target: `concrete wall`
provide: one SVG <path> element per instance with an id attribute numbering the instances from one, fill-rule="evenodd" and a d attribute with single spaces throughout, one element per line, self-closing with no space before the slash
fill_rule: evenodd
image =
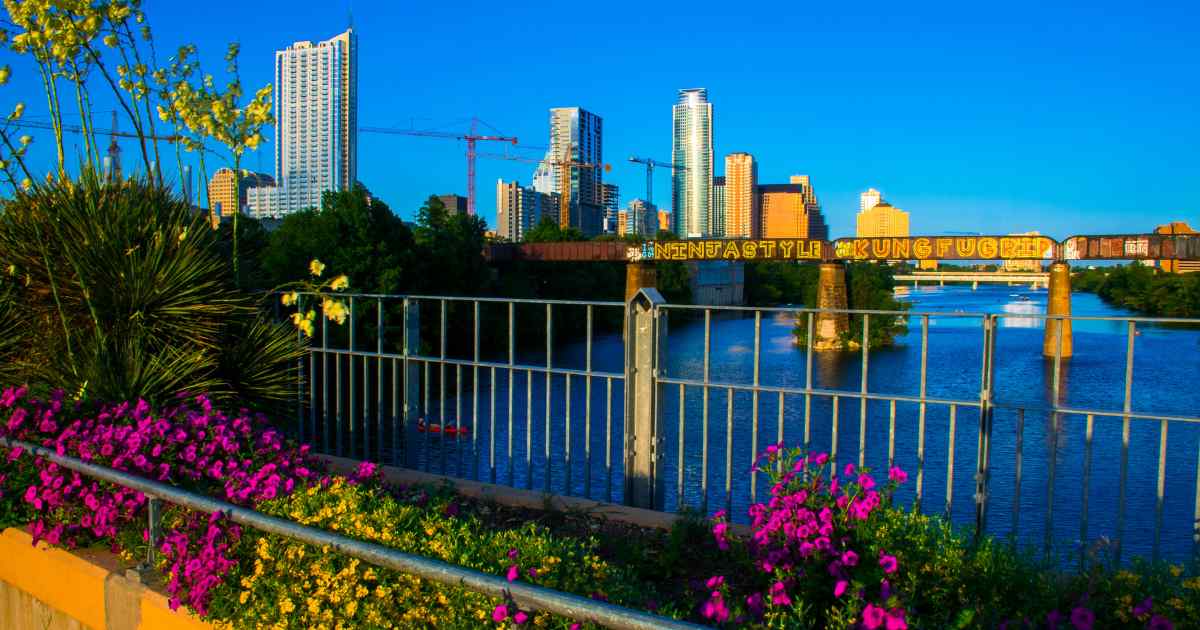
<path id="1" fill-rule="evenodd" d="M 86 550 L 70 551 L 40 545 L 34 548 L 30 535 L 23 530 L 9 529 L 0 534 L 0 625 L 5 630 L 211 630 L 212 626 L 183 610 L 171 611 L 162 592 L 141 583 L 136 572 L 127 572 L 128 564 L 105 550 Z"/>

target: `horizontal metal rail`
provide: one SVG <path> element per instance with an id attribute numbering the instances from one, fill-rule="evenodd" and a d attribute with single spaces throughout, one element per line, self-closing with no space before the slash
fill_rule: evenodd
<path id="1" fill-rule="evenodd" d="M 577 595 L 520 582 L 509 582 L 504 578 L 436 560 L 402 552 L 382 545 L 357 540 L 248 509 L 127 473 L 58 454 L 53 450 L 23 441 L 0 437 L 0 445 L 10 448 L 22 448 L 34 455 L 84 475 L 139 491 L 150 497 L 206 513 L 220 513 L 234 522 L 318 547 L 327 546 L 336 551 L 378 566 L 403 572 L 451 586 L 461 587 L 496 598 L 511 598 L 517 605 L 548 612 L 576 620 L 593 622 L 610 628 L 636 630 L 672 629 L 693 630 L 707 627 L 630 609 Z M 151 532 L 158 526 L 154 522 Z"/>

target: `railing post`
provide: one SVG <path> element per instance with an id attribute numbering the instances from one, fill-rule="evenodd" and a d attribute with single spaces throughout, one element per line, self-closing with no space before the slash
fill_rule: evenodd
<path id="1" fill-rule="evenodd" d="M 419 411 L 421 370 L 419 364 L 409 358 L 420 354 L 420 310 L 418 301 L 405 298 L 403 304 L 403 326 L 404 400 L 403 413 L 404 429 L 401 433 L 402 437 L 403 460 L 407 468 L 416 468 L 417 461 L 414 449 L 410 447 L 416 443 L 413 432 Z"/>
<path id="2" fill-rule="evenodd" d="M 643 288 L 627 302 L 625 345 L 624 499 L 627 505 L 651 509 L 661 509 L 664 492 L 660 486 L 662 479 L 658 473 L 661 419 L 656 393 L 658 368 L 665 364 L 666 314 L 657 308 L 666 302 L 655 288 Z"/>
<path id="3" fill-rule="evenodd" d="M 992 407 L 995 359 L 995 338 L 997 330 L 997 322 L 995 316 L 984 316 L 983 322 L 984 332 L 980 400 L 979 430 L 976 461 L 977 469 L 975 476 L 976 486 L 975 498 L 976 504 L 976 515 L 975 534 L 977 539 L 985 533 L 986 527 L 990 471 L 990 458 L 993 411 Z"/>

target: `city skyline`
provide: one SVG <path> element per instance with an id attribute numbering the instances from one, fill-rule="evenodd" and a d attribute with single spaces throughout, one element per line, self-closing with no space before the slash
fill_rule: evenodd
<path id="1" fill-rule="evenodd" d="M 650 36 L 650 24 L 670 13 L 656 8 L 590 53 L 572 42 L 533 73 L 533 53 L 520 48 L 496 55 L 500 36 L 477 31 L 456 52 L 430 46 L 439 35 L 421 32 L 422 23 L 459 20 L 446 8 L 358 7 L 354 20 L 360 39 L 360 125 L 465 129 L 464 119 L 475 114 L 526 144 L 544 144 L 546 108 L 572 103 L 603 114 L 611 173 L 604 176 L 625 189 L 626 197 L 645 196 L 643 169 L 621 163 L 628 153 L 665 159 L 670 156 L 670 123 L 663 112 L 679 88 L 703 84 L 721 112 L 713 147 L 718 156 L 738 148 L 759 157 L 762 181 L 785 181 L 789 173 L 806 172 L 818 182 L 832 237 L 853 234 L 859 193 L 872 185 L 914 210 L 912 232 L 973 231 L 1004 233 L 1035 228 L 1058 237 L 1081 231 L 1132 232 L 1174 220 L 1197 221 L 1197 209 L 1174 192 L 1199 170 L 1189 146 L 1200 130 L 1191 111 L 1197 96 L 1197 86 L 1176 79 L 1198 56 L 1181 26 L 1195 18 L 1195 7 L 1159 7 L 1127 16 L 1029 6 L 1000 20 L 963 8 L 927 7 L 902 16 L 866 5 L 854 11 L 775 7 L 769 31 L 799 17 L 824 25 L 801 43 L 783 45 L 761 36 L 735 61 L 715 19 L 685 20 L 690 35 Z M 271 56 L 292 41 L 322 38 L 345 28 L 345 12 L 305 1 L 260 28 L 231 27 L 215 17 L 235 5 L 218 1 L 211 7 L 156 6 L 156 39 L 164 49 L 195 40 L 206 59 L 218 59 L 229 39 L 241 40 L 243 85 L 256 86 L 272 81 Z M 362 135 L 359 179 L 409 221 L 428 194 L 465 193 L 464 145 L 454 142 Z M 41 88 L 29 68 L 15 64 L 7 100 L 26 100 L 30 120 L 42 113 L 31 95 Z M 554 18 L 530 7 L 506 9 L 531 33 L 583 15 L 571 9 Z M 528 180 L 528 166 L 480 159 L 477 179 Z M 275 136 L 271 129 L 268 142 L 243 160 L 241 167 L 269 174 Z M 866 34 L 919 31 L 922 36 L 899 50 Z M 772 77 L 773 98 L 763 99 L 750 75 Z M 534 80 L 538 89 L 514 93 L 498 86 L 517 80 Z M 49 164 L 46 138 L 39 134 L 32 154 Z M 671 49 L 701 50 L 706 54 L 669 61 Z M 644 8 L 613 7 L 603 24 Z M 660 171 L 655 181 L 662 206 L 670 176 Z M 483 6 L 470 20 L 472 24 L 494 18 L 497 10 Z M 598 71 L 555 74 L 567 64 L 581 64 Z M 390 72 L 394 59 L 413 59 L 405 73 Z M 750 25 L 736 19 L 720 27 L 736 33 Z M 494 210 L 484 201 L 481 214 L 495 227 Z M 630 39 L 651 42 L 650 48 L 627 46 Z M 756 73 L 737 70 L 752 58 Z M 797 54 L 813 57 L 802 64 L 792 63 Z M 882 109 L 874 91 L 888 94 Z M 1137 185 L 1111 187 L 1115 179 Z M 209 162 L 209 174 L 225 164 Z"/>

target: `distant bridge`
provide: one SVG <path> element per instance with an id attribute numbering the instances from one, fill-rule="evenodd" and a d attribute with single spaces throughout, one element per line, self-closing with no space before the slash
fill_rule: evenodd
<path id="1" fill-rule="evenodd" d="M 915 287 L 920 282 L 929 282 L 936 281 L 943 286 L 945 282 L 971 282 L 974 290 L 980 282 L 990 282 L 1014 284 L 1030 284 L 1032 289 L 1040 286 L 1049 287 L 1050 274 L 1046 272 L 914 272 L 916 273 L 894 275 L 894 280 L 898 282 L 912 282 Z"/>

